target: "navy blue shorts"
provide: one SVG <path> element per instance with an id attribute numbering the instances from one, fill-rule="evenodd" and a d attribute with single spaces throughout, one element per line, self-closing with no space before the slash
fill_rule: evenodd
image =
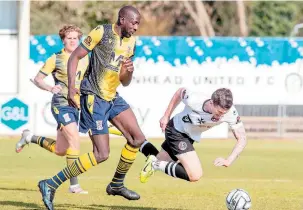
<path id="1" fill-rule="evenodd" d="M 80 122 L 80 132 L 85 133 L 90 131 L 92 135 L 107 134 L 109 133 L 108 128 L 107 121 L 112 119 L 118 115 L 122 112 L 130 108 L 129 104 L 120 96 L 117 94 L 115 98 L 111 101 L 107 101 L 95 95 L 89 95 L 83 94 L 80 98 L 81 113 Z"/>
<path id="2" fill-rule="evenodd" d="M 54 117 L 58 124 L 57 129 L 59 129 L 62 127 L 60 126 L 65 126 L 69 124 L 75 122 L 77 125 L 78 123 L 79 117 L 79 113 L 78 109 L 75 108 L 70 106 L 52 106 L 51 110 Z"/>

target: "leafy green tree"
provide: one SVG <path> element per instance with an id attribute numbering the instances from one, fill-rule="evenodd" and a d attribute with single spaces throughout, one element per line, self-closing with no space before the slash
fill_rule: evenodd
<path id="1" fill-rule="evenodd" d="M 299 2 L 280 2 L 262 1 L 257 1 L 252 3 L 251 11 L 250 28 L 250 36 L 288 36 L 290 33 L 293 27 L 297 22 L 296 18 L 298 17 L 299 8 L 298 6 Z"/>
<path id="2" fill-rule="evenodd" d="M 69 1 L 71 2 L 55 1 L 31 1 L 31 27 L 31 34 L 58 34 L 59 28 L 66 24 L 75 24 L 81 28 L 85 32 L 89 31 L 88 27 L 86 23 L 86 20 L 82 18 L 81 2 L 75 2 Z"/>
<path id="3" fill-rule="evenodd" d="M 105 1 L 106 2 L 87 1 L 84 7 L 85 8 L 82 14 L 82 16 L 85 20 L 88 25 L 92 30 L 94 28 L 98 25 L 103 24 L 112 23 L 116 21 L 118 12 L 121 7 L 129 4 L 129 2 L 125 1 L 126 2 L 112 1 L 113 2 Z"/>
<path id="4" fill-rule="evenodd" d="M 95 27 L 100 24 L 116 22 L 118 10 L 125 5 L 133 5 L 138 8 L 142 15 L 141 25 L 137 34 L 151 36 L 167 36 L 171 35 L 192 36 L 197 36 L 201 35 L 201 26 L 193 16 L 182 1 L 31 1 L 31 34 L 57 34 L 60 27 L 66 24 L 75 24 L 79 26 L 85 34 Z M 303 5 L 299 2 L 280 2 L 262 1 L 250 2 L 244 1 L 245 21 L 250 36 L 288 36 L 294 25 L 303 21 L 302 15 L 303 9 Z M 237 2 L 227 1 L 203 1 L 203 6 L 210 20 L 208 27 L 212 27 L 216 36 L 240 36 L 239 16 L 237 12 Z M 198 4 L 190 3 L 196 12 L 202 11 L 194 7 Z"/>

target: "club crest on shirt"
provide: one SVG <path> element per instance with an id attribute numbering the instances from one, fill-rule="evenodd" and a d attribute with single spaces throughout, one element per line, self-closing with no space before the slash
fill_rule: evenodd
<path id="1" fill-rule="evenodd" d="M 184 151 L 187 147 L 187 143 L 183 141 L 181 141 L 178 145 L 179 149 L 182 151 Z"/>
<path id="2" fill-rule="evenodd" d="M 86 43 L 88 47 L 89 45 L 90 47 L 92 40 L 93 39 L 89 36 L 87 36 L 84 41 L 85 45 Z"/>

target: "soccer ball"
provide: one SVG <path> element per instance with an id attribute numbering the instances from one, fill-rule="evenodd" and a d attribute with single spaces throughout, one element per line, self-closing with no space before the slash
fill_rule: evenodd
<path id="1" fill-rule="evenodd" d="M 241 189 L 235 189 L 228 193 L 228 194 L 226 198 L 226 203 L 228 210 L 248 210 L 251 206 L 251 199 L 249 195 L 245 190 Z"/>

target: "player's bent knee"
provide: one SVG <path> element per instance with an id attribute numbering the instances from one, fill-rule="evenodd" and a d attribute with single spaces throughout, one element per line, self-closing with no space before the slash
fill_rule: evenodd
<path id="1" fill-rule="evenodd" d="M 127 142 L 133 147 L 136 148 L 138 148 L 144 143 L 145 139 L 140 139 L 142 140 L 136 139 L 134 139 Z"/>
<path id="2" fill-rule="evenodd" d="M 95 160 L 96 158 L 97 163 L 100 163 L 106 161 L 109 157 L 109 153 L 102 153 L 94 152 Z"/>
<path id="3" fill-rule="evenodd" d="M 57 146 L 59 145 L 57 143 L 54 150 L 54 153 L 58 156 L 65 156 L 67 152 L 67 149 L 61 146 Z"/>
<path id="4" fill-rule="evenodd" d="M 196 171 L 196 172 L 189 174 L 188 174 L 190 182 L 195 182 L 200 180 L 203 174 L 201 169 L 200 171 Z"/>
<path id="5" fill-rule="evenodd" d="M 189 176 L 190 183 L 191 182 L 196 182 L 200 180 L 202 176 L 203 175 L 199 176 L 201 175 L 191 175 L 193 176 Z"/>
<path id="6" fill-rule="evenodd" d="M 61 156 L 65 156 L 66 154 L 66 150 L 62 151 L 64 150 L 57 150 L 56 148 L 55 153 L 56 155 Z"/>

